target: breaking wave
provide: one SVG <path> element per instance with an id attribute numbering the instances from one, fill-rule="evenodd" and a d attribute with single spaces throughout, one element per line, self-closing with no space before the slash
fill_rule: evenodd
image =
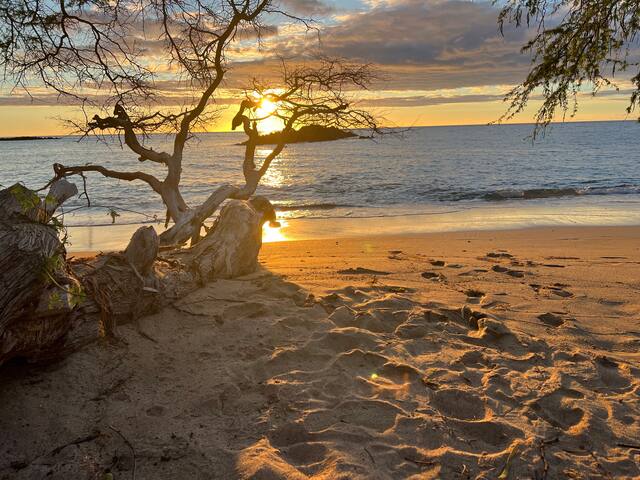
<path id="1" fill-rule="evenodd" d="M 493 201 L 512 200 L 519 199 L 523 200 L 578 196 L 585 195 L 613 195 L 636 194 L 640 194 L 640 186 L 636 185 L 617 185 L 619 186 L 601 187 L 587 187 L 577 188 L 573 187 L 555 188 L 540 188 L 517 190 L 502 190 L 486 193 L 481 198 L 488 201 Z"/>

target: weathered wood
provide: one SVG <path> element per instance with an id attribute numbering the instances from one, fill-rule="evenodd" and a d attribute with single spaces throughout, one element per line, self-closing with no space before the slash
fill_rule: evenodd
<path id="1" fill-rule="evenodd" d="M 203 222 L 212 215 L 225 200 L 234 196 L 239 189 L 231 185 L 223 185 L 213 192 L 202 205 L 197 208 L 187 211 L 176 221 L 174 225 L 165 231 L 160 236 L 160 241 L 162 246 L 171 245 L 181 245 L 193 238 L 197 238 L 202 227 Z"/>
<path id="2" fill-rule="evenodd" d="M 191 263 L 203 281 L 219 278 L 230 278 L 252 273 L 258 266 L 258 254 L 262 244 L 262 228 L 265 221 L 275 221 L 275 212 L 268 200 L 260 196 L 250 201 L 231 200 L 223 208 L 215 225 L 201 241 L 191 249 Z"/>
<path id="3" fill-rule="evenodd" d="M 52 226 L 36 221 L 44 216 L 43 202 L 35 193 L 20 185 L 15 185 L 0 192 L 0 364 L 9 358 L 28 352 L 35 356 L 57 341 L 66 330 L 69 314 L 73 308 L 73 301 L 69 293 L 74 283 L 64 261 L 64 247 L 58 238 L 57 232 Z M 62 191 L 69 192 L 65 187 Z"/>
<path id="4" fill-rule="evenodd" d="M 191 248 L 166 253 L 161 261 L 157 260 L 160 240 L 153 227 L 142 227 L 136 231 L 124 252 L 100 255 L 90 260 L 67 262 L 65 249 L 53 227 L 46 223 L 56 209 L 76 189 L 62 183 L 53 188 L 45 202 L 20 184 L 0 192 L 0 365 L 13 357 L 22 357 L 32 361 L 46 361 L 62 356 L 104 335 L 116 334 L 118 324 L 129 322 L 150 313 L 198 288 L 202 283 L 212 279 L 236 277 L 256 271 L 262 240 L 262 226 L 266 221 L 275 222 L 275 212 L 268 200 L 259 196 L 249 201 L 231 200 L 224 206 L 214 226 L 201 241 Z M 210 207 L 221 197 L 217 197 L 211 203 Z"/>
<path id="5" fill-rule="evenodd" d="M 45 198 L 43 204 L 43 210 L 44 216 L 43 221 L 46 222 L 50 219 L 56 210 L 68 199 L 78 194 L 78 188 L 74 185 L 63 178 L 57 180 L 52 184 L 48 194 Z"/>
<path id="6" fill-rule="evenodd" d="M 38 219 L 38 212 L 41 201 L 37 194 L 20 184 L 16 183 L 8 188 L 0 191 L 0 218 L 8 220 L 15 218 L 29 219 L 35 221 Z"/>
<path id="7" fill-rule="evenodd" d="M 157 257 L 159 249 L 159 239 L 155 229 L 151 226 L 139 228 L 134 234 L 123 254 L 127 260 L 142 276 L 146 276 L 150 274 L 153 265 Z"/>

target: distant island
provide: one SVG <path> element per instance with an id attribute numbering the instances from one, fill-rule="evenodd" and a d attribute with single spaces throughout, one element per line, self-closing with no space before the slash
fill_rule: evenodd
<path id="1" fill-rule="evenodd" d="M 357 135 L 351 132 L 339 129 L 335 127 L 326 127 L 318 125 L 302 126 L 299 130 L 294 130 L 285 134 L 282 132 L 276 132 L 269 134 L 260 136 L 258 140 L 258 145 L 275 144 L 280 143 L 284 137 L 285 143 L 320 142 L 338 140 L 348 138 L 357 137 Z M 247 144 L 244 141 L 242 145 Z"/>
<path id="2" fill-rule="evenodd" d="M 60 138 L 61 137 L 39 136 L 18 136 L 16 137 L 0 137 L 0 141 L 19 141 L 40 140 L 56 140 Z"/>

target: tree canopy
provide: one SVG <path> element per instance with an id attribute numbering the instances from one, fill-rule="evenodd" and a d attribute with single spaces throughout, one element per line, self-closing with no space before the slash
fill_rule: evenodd
<path id="1" fill-rule="evenodd" d="M 532 56 L 532 66 L 525 80 L 508 93 L 506 99 L 510 104 L 504 118 L 511 118 L 522 111 L 539 90 L 542 95 L 542 104 L 536 112 L 537 127 L 544 127 L 553 120 L 558 111 L 572 115 L 578 110 L 578 94 L 584 87 L 595 94 L 603 87 L 616 86 L 616 78 L 632 84 L 623 90 L 631 95 L 627 110 L 631 114 L 640 101 L 640 80 L 638 32 L 640 27 L 640 3 L 636 0 L 509 0 L 502 8 L 499 18 L 501 30 L 506 24 L 533 27 L 534 34 L 521 51 Z"/>

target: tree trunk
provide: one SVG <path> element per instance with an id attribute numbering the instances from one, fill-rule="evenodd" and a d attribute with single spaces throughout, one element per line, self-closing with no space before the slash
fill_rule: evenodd
<path id="1" fill-rule="evenodd" d="M 262 227 L 265 221 L 275 219 L 275 213 L 270 203 L 260 196 L 250 201 L 231 200 L 223 208 L 215 225 L 200 242 L 190 249 L 190 262 L 198 273 L 202 282 L 215 278 L 231 278 L 247 274 L 256 270 L 258 254 L 262 244 Z"/>
<path id="2" fill-rule="evenodd" d="M 231 197 L 238 191 L 237 187 L 229 185 L 223 185 L 213 192 L 205 202 L 201 206 L 187 211 L 175 220 L 175 224 L 160 235 L 160 242 L 162 246 L 180 246 L 196 236 L 198 236 L 202 227 L 203 222 L 213 214 L 224 201 Z"/>
<path id="3" fill-rule="evenodd" d="M 65 250 L 54 227 L 42 222 L 48 220 L 53 212 L 65 199 L 77 192 L 74 186 L 63 180 L 54 183 L 44 202 L 33 192 L 18 184 L 0 192 L 0 362 L 28 351 L 34 357 L 58 340 L 67 330 L 68 319 L 76 300 L 72 293 L 78 285 L 64 262 Z"/>
<path id="4" fill-rule="evenodd" d="M 275 221 L 275 212 L 268 200 L 258 197 L 249 201 L 231 200 L 222 210 L 218 220 L 202 241 L 193 248 L 168 252 L 161 262 L 157 260 L 160 240 L 153 227 L 142 227 L 136 231 L 124 252 L 100 255 L 88 261 L 66 261 L 66 252 L 54 227 L 46 223 L 59 205 L 76 192 L 75 187 L 62 180 L 54 185 L 44 202 L 34 193 L 19 185 L 0 191 L 0 365 L 12 358 L 21 357 L 31 361 L 46 361 L 63 356 L 85 344 L 101 337 L 117 334 L 117 325 L 150 313 L 198 288 L 202 283 L 215 278 L 229 278 L 253 272 L 258 266 L 257 258 L 261 244 L 261 231 L 264 221 Z M 221 195 L 206 206 L 211 208 Z"/>

